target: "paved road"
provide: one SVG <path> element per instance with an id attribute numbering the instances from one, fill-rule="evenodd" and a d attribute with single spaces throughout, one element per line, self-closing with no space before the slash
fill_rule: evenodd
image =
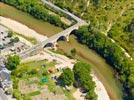
<path id="1" fill-rule="evenodd" d="M 45 0 L 40 0 L 45 4 L 46 4 L 51 7 L 55 10 L 59 12 L 61 12 L 71 17 L 77 21 L 78 22 L 85 23 L 85 21 L 78 17 L 67 11 L 60 8 L 52 3 Z"/>
<path id="2" fill-rule="evenodd" d="M 0 100 L 8 100 L 7 96 L 1 88 L 0 89 Z"/>

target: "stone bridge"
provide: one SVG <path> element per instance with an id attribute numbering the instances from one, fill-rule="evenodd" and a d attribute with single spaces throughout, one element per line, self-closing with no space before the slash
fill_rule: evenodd
<path id="1" fill-rule="evenodd" d="M 43 4 L 46 4 L 54 9 L 63 13 L 69 16 L 75 20 L 76 21 L 78 22 L 74 25 L 68 28 L 63 31 L 56 34 L 52 36 L 46 40 L 42 42 L 37 44 L 37 45 L 34 46 L 29 49 L 28 49 L 25 51 L 21 53 L 19 53 L 19 54 L 21 58 L 25 58 L 31 55 L 36 53 L 42 48 L 50 47 L 51 48 L 56 49 L 57 42 L 60 40 L 62 40 L 69 41 L 69 37 L 71 33 L 75 30 L 77 30 L 80 26 L 87 25 L 87 23 L 83 20 L 74 15 L 67 11 L 63 10 L 60 8 L 45 0 L 43 0 L 41 1 L 45 3 Z"/>

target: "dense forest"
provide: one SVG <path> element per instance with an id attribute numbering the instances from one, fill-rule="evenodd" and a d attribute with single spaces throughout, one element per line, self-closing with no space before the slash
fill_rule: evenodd
<path id="1" fill-rule="evenodd" d="M 104 34 L 110 36 L 110 38 L 112 38 L 121 46 L 133 57 L 134 57 L 134 43 L 128 40 L 132 40 L 131 35 L 132 37 L 134 33 L 132 33 L 124 31 L 124 28 L 131 23 L 132 19 L 134 19 L 134 0 L 51 0 L 51 2 L 52 2 L 60 7 L 64 9 L 66 9 L 80 17 L 84 19 L 88 22 L 90 22 L 90 25 L 95 29 L 93 30 L 99 31 L 99 32 Z"/>
<path id="2" fill-rule="evenodd" d="M 44 21 L 46 21 L 56 26 L 63 27 L 61 28 L 65 28 L 68 26 L 64 24 L 61 20 L 59 15 L 50 14 L 48 9 L 38 0 L 0 0 L 1 1 L 5 3 L 9 4 L 17 8 L 18 9 L 28 13 L 38 19 L 40 19 Z"/>
<path id="3" fill-rule="evenodd" d="M 77 37 L 79 42 L 83 44 L 85 44 L 90 48 L 94 49 L 96 51 L 102 56 L 105 58 L 108 63 L 112 65 L 114 69 L 117 69 L 115 70 L 119 73 L 115 76 L 123 83 L 124 90 L 125 94 L 124 92 L 124 97 L 127 97 L 132 100 L 134 99 L 134 61 L 129 58 L 126 57 L 126 56 L 118 45 L 114 43 L 103 34 L 99 33 L 92 32 L 94 31 L 92 30 L 91 26 L 84 26 L 82 27 L 75 33 Z M 126 95 L 125 93 L 127 93 L 127 96 Z"/>
<path id="4" fill-rule="evenodd" d="M 131 12 L 126 12 L 123 17 L 118 20 L 114 26 L 113 24 L 113 26 L 109 32 L 108 31 L 108 36 L 112 38 L 126 50 L 134 59 L 134 11 L 131 10 L 133 9 L 129 10 Z M 131 15 L 132 17 L 125 16 L 126 14 L 130 16 Z"/>

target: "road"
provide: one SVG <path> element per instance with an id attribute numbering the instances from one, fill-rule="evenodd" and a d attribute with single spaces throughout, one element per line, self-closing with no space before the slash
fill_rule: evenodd
<path id="1" fill-rule="evenodd" d="M 51 7 L 55 10 L 59 12 L 61 12 L 74 19 L 78 22 L 83 23 L 85 23 L 85 21 L 78 17 L 67 11 L 60 8 L 52 3 L 45 0 L 41 0 L 43 3 Z"/>

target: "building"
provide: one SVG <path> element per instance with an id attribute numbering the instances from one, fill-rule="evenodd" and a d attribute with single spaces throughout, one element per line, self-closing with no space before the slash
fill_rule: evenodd
<path id="1" fill-rule="evenodd" d="M 12 82 L 10 77 L 11 71 L 8 70 L 5 66 L 6 65 L 1 65 L 0 72 L 0 85 L 3 89 L 5 92 L 10 93 L 11 93 L 12 87 Z"/>

